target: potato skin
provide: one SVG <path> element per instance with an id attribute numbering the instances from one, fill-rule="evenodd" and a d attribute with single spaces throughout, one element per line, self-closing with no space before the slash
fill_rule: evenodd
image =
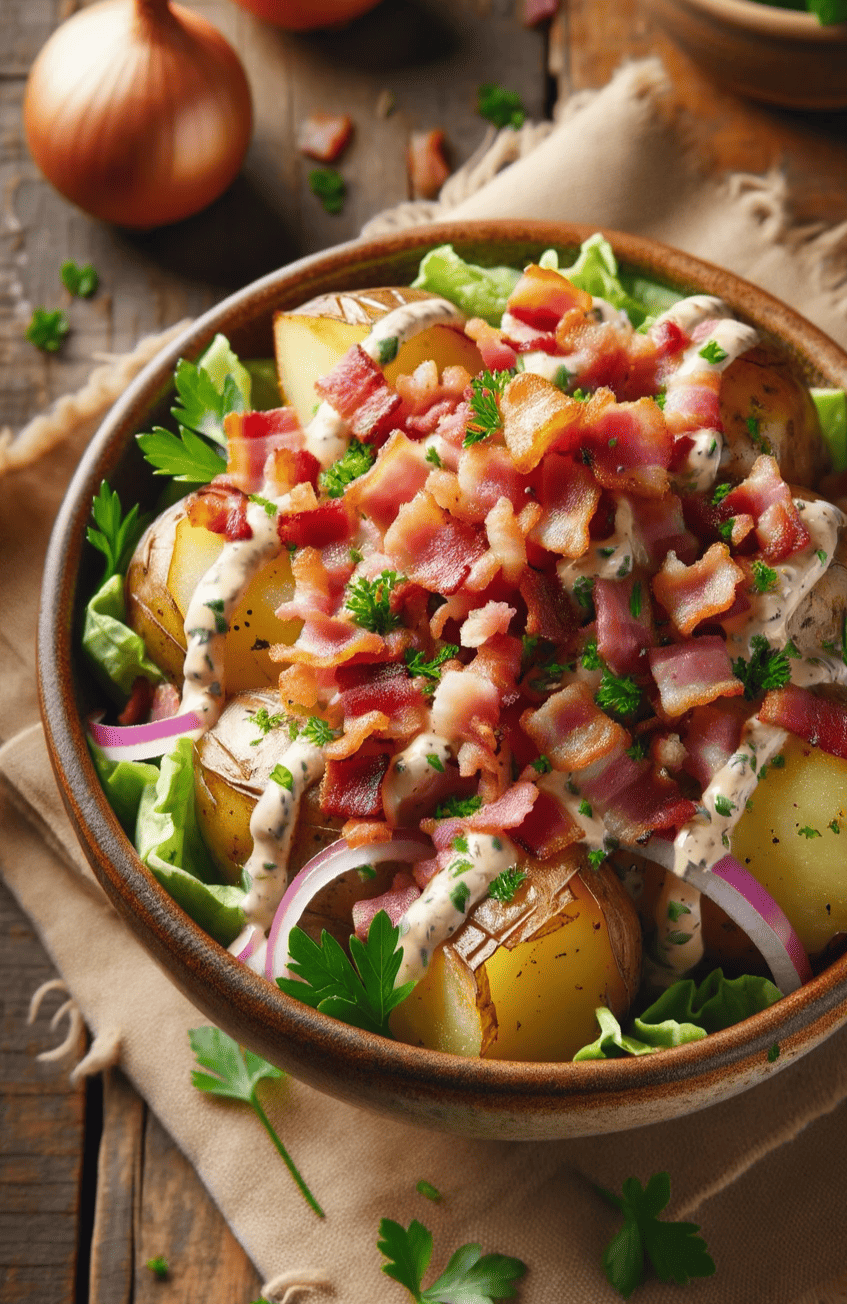
<path id="1" fill-rule="evenodd" d="M 171 682 L 179 686 L 182 682 L 185 651 L 184 618 L 167 584 L 178 524 L 186 515 L 185 503 L 179 502 L 160 515 L 147 529 L 138 544 L 128 566 L 125 588 L 127 614 L 126 622 L 144 641 L 149 655 Z"/>
<path id="2" fill-rule="evenodd" d="M 814 487 L 830 467 L 829 454 L 822 436 L 816 410 L 805 383 L 797 374 L 788 355 L 773 346 L 762 344 L 748 351 L 732 363 L 723 374 L 720 397 L 725 445 L 721 471 L 734 478 L 744 479 L 758 455 L 770 452 L 778 462 L 783 478 L 790 483 Z"/>

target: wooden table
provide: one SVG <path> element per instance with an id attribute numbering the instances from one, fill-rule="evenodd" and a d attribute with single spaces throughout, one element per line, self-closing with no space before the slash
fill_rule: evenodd
<path id="1" fill-rule="evenodd" d="M 297 256 L 353 237 L 369 216 L 407 197 L 404 149 L 410 130 L 443 127 L 456 166 L 470 157 L 486 130 L 475 110 L 476 86 L 493 80 L 520 92 L 531 117 L 548 116 L 558 95 L 604 85 L 622 58 L 660 53 L 674 83 L 668 111 L 680 114 L 708 170 L 785 171 L 799 220 L 830 223 L 847 220 L 847 114 L 807 116 L 746 104 L 715 86 L 651 27 L 636 0 L 564 0 L 551 28 L 528 30 L 520 24 L 521 0 L 388 0 L 345 32 L 296 36 L 268 27 L 224 0 L 191 2 L 222 29 L 241 54 L 253 88 L 256 112 L 255 136 L 243 172 L 228 194 L 201 215 L 169 229 L 143 234 L 108 229 L 74 210 L 41 179 L 28 156 L 19 120 L 26 74 L 36 52 L 73 5 L 57 0 L 4 0 L 0 14 L 0 423 L 18 428 L 55 398 L 82 385 L 95 353 L 127 351 L 140 336 L 203 310 L 234 288 Z M 5 1000 L 0 1055 L 0 1304 L 105 1304 L 215 1300 L 246 1304 L 260 1295 L 260 1279 L 175 1147 L 118 1071 L 72 1089 L 62 1068 L 34 1058 L 57 1037 L 47 1026 L 63 997 L 50 995 L 34 1028 L 25 1025 L 31 991 L 56 974 L 12 897 L 0 887 L 0 980 Z M 326 215 L 308 187 L 309 164 L 295 150 L 295 126 L 313 110 L 348 111 L 356 122 L 356 139 L 340 165 L 350 189 L 343 213 Z M 59 356 L 40 355 L 22 336 L 32 308 L 63 304 L 57 270 L 65 258 L 96 264 L 102 285 L 94 300 L 73 302 L 73 331 Z M 160 1254 L 173 1266 L 169 1280 L 158 1282 L 144 1264 Z M 393 95 L 394 112 L 384 117 L 378 106 L 383 92 Z"/>

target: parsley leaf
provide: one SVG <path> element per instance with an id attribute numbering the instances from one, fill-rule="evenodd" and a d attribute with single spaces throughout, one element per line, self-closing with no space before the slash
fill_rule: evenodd
<path id="1" fill-rule="evenodd" d="M 472 378 L 470 405 L 472 417 L 467 426 L 463 441 L 463 447 L 468 447 L 493 435 L 502 428 L 502 418 L 497 400 L 504 390 L 513 373 L 507 370 L 494 371 L 484 370 L 480 376 Z"/>
<path id="2" fill-rule="evenodd" d="M 35 309 L 25 332 L 26 340 L 45 352 L 54 353 L 58 351 L 70 331 L 70 324 L 67 316 L 60 308 L 52 312 L 40 307 Z"/>
<path id="3" fill-rule="evenodd" d="M 417 650 L 409 648 L 405 651 L 404 655 L 407 671 L 411 677 L 423 677 L 428 681 L 423 688 L 424 694 L 429 695 L 433 692 L 441 676 L 441 668 L 445 662 L 457 656 L 459 651 L 458 645 L 444 644 L 430 661 L 425 660 L 423 653 Z"/>
<path id="4" fill-rule="evenodd" d="M 382 1271 L 407 1289 L 416 1304 L 487 1304 L 496 1299 L 513 1298 L 516 1292 L 513 1283 L 525 1273 L 526 1265 L 518 1259 L 498 1254 L 481 1255 L 479 1244 L 465 1244 L 455 1251 L 441 1275 L 425 1290 L 421 1284 L 431 1258 L 433 1245 L 432 1233 L 416 1220 L 412 1220 L 408 1229 L 390 1219 L 380 1219 L 378 1249 L 389 1262 L 382 1265 Z"/>
<path id="5" fill-rule="evenodd" d="M 457 818 L 463 818 L 471 815 L 482 806 L 482 798 L 478 793 L 463 799 L 452 794 L 437 806 L 432 817 L 436 819 Z"/>
<path id="6" fill-rule="evenodd" d="M 695 1235 L 700 1229 L 698 1224 L 660 1220 L 657 1215 L 668 1204 L 670 1197 L 670 1178 L 666 1172 L 652 1174 L 644 1188 L 635 1176 L 624 1181 L 622 1198 L 599 1186 L 594 1188 L 624 1215 L 624 1226 L 604 1250 L 603 1265 L 609 1281 L 626 1299 L 644 1279 L 646 1255 L 659 1279 L 685 1285 L 693 1278 L 714 1275 L 715 1266 L 703 1238 Z"/>
<path id="7" fill-rule="evenodd" d="M 106 563 L 102 584 L 106 583 L 112 576 L 124 574 L 135 546 L 147 523 L 146 518 L 139 518 L 137 503 L 123 517 L 119 495 L 111 490 L 106 481 L 102 481 L 99 492 L 92 501 L 92 515 L 96 528 L 89 526 L 86 531 L 86 537 L 89 543 L 105 555 Z"/>
<path id="8" fill-rule="evenodd" d="M 788 648 L 781 650 L 771 649 L 767 639 L 764 635 L 755 635 L 751 641 L 751 656 L 749 661 L 740 657 L 732 662 L 733 674 L 744 683 L 744 697 L 748 700 L 752 700 L 772 689 L 783 687 L 790 679 L 789 657 L 791 653 Z"/>
<path id="9" fill-rule="evenodd" d="M 337 214 L 342 211 L 346 194 L 346 184 L 343 177 L 335 168 L 314 169 L 309 173 L 308 182 L 311 190 L 318 197 L 327 213 Z"/>
<path id="10" fill-rule="evenodd" d="M 493 83 L 484 83 L 478 87 L 477 98 L 477 112 L 485 119 L 498 128 L 510 126 L 516 129 L 521 127 L 525 120 L 525 110 L 520 96 L 515 92 Z"/>
<path id="11" fill-rule="evenodd" d="M 772 591 L 778 582 L 778 573 L 761 560 L 757 559 L 752 562 L 752 576 L 755 589 L 762 594 Z"/>
<path id="12" fill-rule="evenodd" d="M 716 339 L 711 339 L 699 351 L 699 356 L 711 364 L 715 365 L 725 360 L 728 356 L 727 351 L 723 349 Z"/>
<path id="13" fill-rule="evenodd" d="M 170 476 L 179 482 L 199 485 L 207 483 L 226 470 L 226 460 L 217 453 L 207 441 L 185 427 L 181 427 L 180 437 L 160 427 L 155 427 L 152 432 L 140 434 L 136 438 L 144 457 L 154 468 L 154 474 Z"/>
<path id="14" fill-rule="evenodd" d="M 367 472 L 373 465 L 376 458 L 376 450 L 373 446 L 352 438 L 343 456 L 319 475 L 319 485 L 330 498 L 337 498 L 343 495 L 347 486 L 354 480 Z"/>
<path id="15" fill-rule="evenodd" d="M 256 1114 L 307 1202 L 320 1217 L 324 1217 L 323 1211 L 293 1162 L 258 1099 L 257 1086 L 264 1079 L 279 1079 L 285 1076 L 283 1072 L 248 1050 L 242 1048 L 224 1032 L 212 1026 L 204 1026 L 188 1030 L 190 1044 L 199 1064 L 210 1072 L 192 1071 L 192 1083 L 198 1090 L 248 1104 Z"/>
<path id="16" fill-rule="evenodd" d="M 337 737 L 337 732 L 323 718 L 316 716 L 310 716 L 303 727 L 301 732 L 303 736 L 317 747 L 321 747 L 327 745 Z"/>
<path id="17" fill-rule="evenodd" d="M 219 390 L 211 373 L 205 366 L 180 359 L 173 376 L 179 402 L 170 411 L 180 426 L 202 435 L 225 447 L 224 419 L 229 413 L 245 411 L 246 406 L 245 396 L 234 375 L 230 373 L 226 374 Z"/>
<path id="18" fill-rule="evenodd" d="M 249 743 L 254 747 L 259 745 L 264 737 L 273 729 L 282 724 L 285 717 L 281 714 L 270 715 L 266 707 L 261 707 L 252 715 L 252 722 L 260 731 L 260 736 Z"/>
<path id="19" fill-rule="evenodd" d="M 98 274 L 92 264 L 87 264 L 81 267 L 74 260 L 66 260 L 60 268 L 60 278 L 63 285 L 74 297 L 89 298 L 96 292 L 99 282 Z"/>
<path id="20" fill-rule="evenodd" d="M 488 895 L 499 902 L 506 904 L 511 902 L 519 888 L 527 877 L 527 873 L 519 869 L 516 864 L 503 870 L 494 878 L 489 886 Z"/>
<path id="21" fill-rule="evenodd" d="M 634 714 L 641 706 L 642 690 L 631 676 L 616 676 L 604 665 L 601 683 L 595 695 L 596 702 L 603 710 L 624 716 Z"/>
<path id="22" fill-rule="evenodd" d="M 365 943 L 353 934 L 349 943 L 352 962 L 336 939 L 323 930 L 319 945 L 297 926 L 293 928 L 289 937 L 289 971 L 298 978 L 277 978 L 277 985 L 288 995 L 343 1022 L 391 1038 L 388 1022 L 389 1013 L 410 994 L 414 984 L 409 982 L 396 989 L 394 985 L 402 959 L 402 949 L 398 947 L 399 927 L 393 927 L 387 914 L 379 910 L 371 923 Z"/>
<path id="23" fill-rule="evenodd" d="M 168 1277 L 169 1267 L 165 1257 L 160 1255 L 147 1260 L 145 1265 L 150 1272 L 159 1280 L 164 1280 Z"/>
<path id="24" fill-rule="evenodd" d="M 374 633 L 384 636 L 400 626 L 403 622 L 399 614 L 391 610 L 390 600 L 394 588 L 406 578 L 393 571 L 384 570 L 376 579 L 370 580 L 362 576 L 348 587 L 348 595 L 345 605 L 354 622 L 362 628 Z"/>

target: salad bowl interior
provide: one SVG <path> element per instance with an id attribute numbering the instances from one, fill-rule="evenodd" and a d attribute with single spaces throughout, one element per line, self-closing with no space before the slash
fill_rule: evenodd
<path id="1" fill-rule="evenodd" d="M 819 1044 L 847 1020 L 847 956 L 840 957 L 800 988 L 739 1023 L 699 1040 L 655 1053 L 615 1059 L 545 1063 L 469 1058 L 416 1047 L 347 1025 L 289 997 L 210 938 L 169 896 L 136 853 L 104 795 L 86 744 L 87 720 L 98 699 L 79 650 L 83 605 L 97 584 L 101 564 L 85 542 L 93 497 L 105 479 L 124 501 L 152 509 L 160 488 L 138 450 L 135 435 L 167 421 L 177 360 L 196 360 L 220 332 L 242 359 L 272 356 L 272 315 L 333 291 L 410 285 L 427 250 L 448 242 L 470 263 L 521 268 L 552 246 L 567 267 L 591 229 L 568 225 L 512 221 L 439 225 L 313 255 L 255 282 L 205 314 L 148 366 L 111 410 L 79 465 L 57 519 L 46 564 L 39 623 L 38 672 L 42 713 L 50 755 L 63 800 L 82 847 L 110 901 L 152 957 L 202 1014 L 247 1047 L 316 1089 L 368 1109 L 401 1117 L 415 1124 L 471 1136 L 505 1139 L 555 1139 L 617 1131 L 677 1117 L 752 1088 Z M 607 231 L 621 267 L 680 293 L 716 295 L 766 340 L 778 343 L 811 386 L 847 388 L 847 354 L 782 303 L 724 271 L 653 242 Z"/>

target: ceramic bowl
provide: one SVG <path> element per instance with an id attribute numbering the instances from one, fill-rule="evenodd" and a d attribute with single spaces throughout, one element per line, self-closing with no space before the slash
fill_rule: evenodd
<path id="1" fill-rule="evenodd" d="M 551 1139 L 621 1130 L 682 1115 L 751 1087 L 812 1049 L 847 1020 L 847 957 L 842 957 L 809 984 L 749 1020 L 696 1043 L 642 1057 L 598 1062 L 539 1064 L 468 1060 L 382 1039 L 333 1020 L 289 998 L 242 965 L 208 937 L 169 898 L 134 852 L 100 789 L 85 744 L 86 675 L 77 651 L 80 610 L 100 571 L 84 541 L 92 497 L 105 477 L 129 502 L 155 491 L 133 435 L 167 413 L 164 402 L 178 357 L 196 358 L 219 330 L 226 334 L 242 357 L 270 355 L 272 313 L 327 291 L 410 282 L 426 249 L 450 240 L 463 256 L 477 262 L 523 265 L 552 244 L 570 260 L 590 228 L 512 221 L 421 228 L 373 242 L 351 244 L 300 261 L 254 283 L 205 314 L 141 373 L 108 415 L 78 468 L 56 522 L 46 565 L 39 630 L 38 666 L 42 711 L 52 762 L 70 818 L 96 875 L 126 924 L 198 1010 L 241 1042 L 313 1087 L 362 1107 L 397 1115 L 419 1124 L 477 1137 Z M 685 292 L 717 293 L 767 337 L 778 337 L 812 383 L 847 387 L 847 356 L 827 337 L 770 296 L 724 271 L 656 243 L 607 232 L 622 264 Z M 767 1052 L 777 1041 L 782 1053 L 772 1065 Z"/>
<path id="2" fill-rule="evenodd" d="M 755 0 L 646 0 L 648 10 L 679 46 L 712 77 L 740 95 L 787 108 L 821 110 L 847 108 L 847 24 L 822 26 L 814 14 L 759 3 Z"/>

